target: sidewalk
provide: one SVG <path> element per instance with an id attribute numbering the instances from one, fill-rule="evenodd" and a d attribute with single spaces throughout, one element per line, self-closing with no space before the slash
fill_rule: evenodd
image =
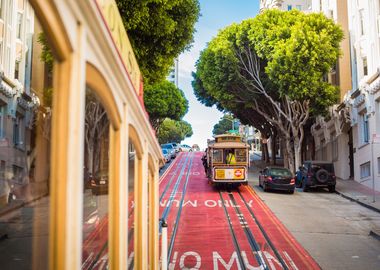
<path id="1" fill-rule="evenodd" d="M 354 201 L 363 206 L 372 210 L 380 213 L 380 192 L 378 191 L 373 192 L 372 189 L 353 180 L 343 180 L 337 177 L 336 189 L 336 193 L 340 194 L 344 198 Z M 261 152 L 253 152 L 254 159 L 250 162 L 254 162 L 255 166 L 263 168 L 267 165 L 260 160 L 255 160 L 255 157 L 261 159 Z"/>

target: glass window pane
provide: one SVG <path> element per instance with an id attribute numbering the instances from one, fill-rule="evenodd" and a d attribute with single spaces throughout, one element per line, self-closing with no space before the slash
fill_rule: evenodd
<path id="1" fill-rule="evenodd" d="M 16 89 L 16 97 L 2 98 L 0 102 L 0 239 L 0 261 L 1 269 L 48 269 L 49 216 L 50 198 L 49 192 L 50 180 L 50 160 L 51 122 L 53 111 L 51 100 L 54 93 L 51 82 L 47 80 L 47 76 L 52 76 L 52 71 L 45 72 L 45 64 L 39 59 L 40 55 L 36 55 L 36 57 L 28 60 L 33 70 L 31 81 L 23 84 L 21 89 Z M 4 80 L 0 80 L 1 88 L 9 89 L 13 88 Z M 15 80 L 13 76 L 7 78 L 11 81 Z M 44 46 L 35 42 L 34 46 Z M 33 89 L 32 93 L 24 90 Z M 9 7 L 13 6 L 9 0 Z M 38 21 L 35 28 L 38 29 Z"/>
<path id="2" fill-rule="evenodd" d="M 110 122 L 105 110 L 98 98 L 91 89 L 86 89 L 85 120 L 85 138 L 84 161 L 84 173 L 83 218 L 83 241 L 82 268 L 89 269 L 98 269 L 100 265 L 108 264 L 108 207 L 109 155 L 109 132 Z"/>
<path id="3" fill-rule="evenodd" d="M 128 179 L 128 192 L 129 196 L 128 201 L 128 269 L 133 269 L 134 263 L 134 228 L 135 222 L 134 215 L 135 217 L 134 208 L 135 204 L 134 202 L 135 182 L 137 161 L 135 153 L 135 147 L 133 143 L 129 143 L 128 151 L 129 156 Z"/>

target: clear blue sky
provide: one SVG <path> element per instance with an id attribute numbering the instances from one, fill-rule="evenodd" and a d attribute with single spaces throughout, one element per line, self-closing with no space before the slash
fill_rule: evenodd
<path id="1" fill-rule="evenodd" d="M 199 57 L 200 51 L 204 49 L 209 41 L 216 36 L 219 30 L 235 22 L 238 23 L 245 19 L 254 17 L 259 12 L 259 0 L 200 0 L 201 10 L 201 16 L 196 26 L 196 32 L 194 38 L 194 42 L 191 50 L 184 53 L 179 57 L 179 88 L 183 90 L 189 102 L 189 110 L 184 119 L 192 125 L 193 133 L 192 137 L 185 139 L 184 143 L 189 145 L 198 144 L 202 149 L 206 147 L 207 139 L 212 137 L 212 131 L 213 127 L 219 120 L 223 114 L 214 107 L 212 108 L 206 107 L 196 100 L 191 84 L 192 79 L 191 72 L 195 70 L 195 63 Z"/>

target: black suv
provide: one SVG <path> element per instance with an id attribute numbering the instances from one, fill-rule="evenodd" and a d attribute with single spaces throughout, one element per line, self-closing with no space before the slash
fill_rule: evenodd
<path id="1" fill-rule="evenodd" d="M 308 191 L 312 187 L 327 187 L 330 192 L 335 192 L 336 181 L 336 177 L 334 171 L 334 164 L 330 162 L 322 161 L 305 161 L 301 167 L 299 167 L 299 171 L 297 171 L 296 184 L 297 187 L 302 187 L 303 191 Z"/>

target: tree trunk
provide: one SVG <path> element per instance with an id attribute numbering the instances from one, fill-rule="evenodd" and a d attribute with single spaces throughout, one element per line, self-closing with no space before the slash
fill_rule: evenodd
<path id="1" fill-rule="evenodd" d="M 270 159 L 269 154 L 268 144 L 265 144 L 264 150 L 265 152 L 265 163 L 270 163 Z"/>
<path id="2" fill-rule="evenodd" d="M 298 136 L 294 137 L 294 147 L 295 163 L 295 170 L 299 170 L 298 169 L 301 165 L 301 159 L 302 161 L 301 152 L 301 141 L 300 143 L 299 139 Z"/>
<path id="3" fill-rule="evenodd" d="M 271 146 L 272 158 L 271 163 L 272 165 L 276 165 L 276 155 L 277 149 L 276 145 L 277 139 L 277 135 L 275 131 L 272 135 L 272 142 Z"/>
<path id="4" fill-rule="evenodd" d="M 286 141 L 286 150 L 288 154 L 288 161 L 289 169 L 293 175 L 295 173 L 294 162 L 294 149 L 290 138 L 287 138 Z"/>
<path id="5" fill-rule="evenodd" d="M 89 146 L 87 146 L 88 157 L 87 158 L 87 164 L 88 172 L 92 174 L 94 173 L 93 170 L 94 169 L 93 166 L 93 161 L 94 151 L 93 147 Z"/>
<path id="6" fill-rule="evenodd" d="M 281 149 L 283 150 L 281 150 L 283 154 L 283 164 L 284 162 L 283 166 L 286 168 L 289 168 L 289 164 L 288 159 L 289 159 L 288 152 L 286 149 L 285 141 L 282 137 L 281 140 Z"/>

